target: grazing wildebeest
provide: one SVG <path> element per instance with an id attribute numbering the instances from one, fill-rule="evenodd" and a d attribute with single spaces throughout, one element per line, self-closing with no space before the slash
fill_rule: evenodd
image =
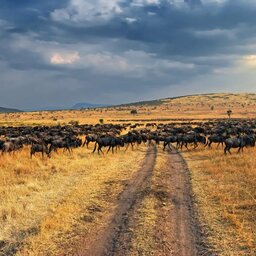
<path id="1" fill-rule="evenodd" d="M 206 144 L 206 138 L 204 136 L 194 133 L 196 134 L 187 134 L 182 136 L 181 141 L 181 151 L 183 147 L 184 144 L 187 149 L 188 150 L 189 150 L 188 145 L 188 144 L 193 143 L 194 145 L 194 149 L 198 147 L 198 143 Z"/>
<path id="2" fill-rule="evenodd" d="M 128 134 L 122 136 L 124 143 L 128 144 L 127 145 L 126 150 L 128 149 L 129 145 L 131 145 L 133 151 L 134 147 L 134 143 L 137 143 L 137 145 L 141 144 L 143 140 L 142 136 L 136 131 L 131 131 L 133 132 L 128 132 Z M 144 136 L 144 141 L 145 143 L 146 139 Z"/>
<path id="3" fill-rule="evenodd" d="M 21 144 L 19 144 L 9 141 L 5 142 L 4 142 L 2 146 L 2 154 L 4 154 L 6 152 L 10 153 L 13 152 L 13 153 L 18 150 L 22 148 L 24 146 Z"/>
<path id="4" fill-rule="evenodd" d="M 87 135 L 84 142 L 82 146 L 84 147 L 86 145 L 88 149 L 88 147 L 90 142 L 96 142 L 96 141 L 98 137 L 98 135 L 94 134 L 90 135 Z"/>
<path id="5" fill-rule="evenodd" d="M 163 149 L 164 151 L 167 145 L 169 149 L 172 150 L 170 146 L 171 144 L 172 143 L 177 142 L 177 136 L 169 136 L 165 138 L 164 139 L 164 145 Z"/>
<path id="6" fill-rule="evenodd" d="M 48 157 L 49 159 L 50 157 L 50 152 L 46 144 L 32 144 L 30 151 L 30 155 L 31 159 L 32 157 L 35 153 L 40 153 L 40 151 L 42 155 L 42 159 L 44 156 L 44 152 Z"/>
<path id="7" fill-rule="evenodd" d="M 254 137 L 246 135 L 242 135 L 244 136 L 233 137 L 235 138 L 229 138 L 225 140 L 225 145 L 224 152 L 226 155 L 227 151 L 231 154 L 230 148 L 238 148 L 237 154 L 238 153 L 242 150 L 243 152 L 243 148 L 246 146 L 253 146 L 255 145 L 255 141 Z"/>
<path id="8" fill-rule="evenodd" d="M 223 147 L 225 140 L 229 137 L 222 135 L 214 134 L 208 137 L 208 141 L 206 145 L 207 146 L 208 144 L 208 147 L 211 147 L 211 144 L 214 143 L 218 143 L 217 148 L 218 148 L 221 143 L 222 147 Z"/>
<path id="9" fill-rule="evenodd" d="M 120 137 L 115 137 L 111 140 L 107 153 L 111 150 L 109 149 L 112 149 L 112 153 L 114 153 L 114 149 L 116 146 L 116 151 L 117 149 L 117 148 L 124 147 L 124 142 L 122 138 Z"/>
<path id="10" fill-rule="evenodd" d="M 60 138 L 62 139 L 57 139 L 52 141 L 50 144 L 49 152 L 51 153 L 54 150 L 56 153 L 58 148 L 63 148 L 63 151 L 68 150 L 70 153 L 71 151 L 71 143 L 69 139 L 67 138 L 64 139 Z"/>
<path id="11" fill-rule="evenodd" d="M 98 149 L 97 150 L 99 155 L 101 151 L 103 155 L 102 147 L 109 147 L 107 152 L 109 152 L 112 147 L 112 153 L 114 153 L 114 147 L 120 146 L 124 146 L 124 142 L 122 138 L 120 137 L 114 137 L 109 136 L 105 137 L 102 137 L 97 139 L 95 145 L 93 152 L 93 154 L 96 150 L 96 149 L 98 145 Z"/>

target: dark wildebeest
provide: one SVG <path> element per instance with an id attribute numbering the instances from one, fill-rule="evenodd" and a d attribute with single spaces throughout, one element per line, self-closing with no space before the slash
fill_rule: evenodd
<path id="1" fill-rule="evenodd" d="M 96 149 L 98 145 L 98 149 L 97 150 L 99 155 L 101 151 L 103 155 L 102 147 L 109 147 L 107 152 L 109 152 L 112 147 L 112 153 L 114 153 L 114 148 L 118 146 L 124 146 L 124 142 L 122 138 L 114 137 L 107 136 L 107 137 L 98 138 L 96 141 L 95 146 L 93 152 L 93 154 L 96 150 Z"/>
<path id="2" fill-rule="evenodd" d="M 214 134 L 208 137 L 208 141 L 206 145 L 207 146 L 208 144 L 208 147 L 211 147 L 211 144 L 214 143 L 218 143 L 217 148 L 218 148 L 221 143 L 222 147 L 223 147 L 225 140 L 229 137 L 222 135 Z"/>
<path id="3" fill-rule="evenodd" d="M 254 137 L 246 135 L 242 136 L 239 136 L 235 138 L 229 138 L 225 140 L 225 145 L 224 152 L 226 155 L 227 151 L 231 154 L 230 149 L 233 148 L 238 148 L 238 153 L 242 150 L 243 152 L 243 148 L 246 146 L 253 146 L 255 145 L 255 141 Z"/>
<path id="4" fill-rule="evenodd" d="M 122 138 L 120 137 L 115 137 L 111 140 L 107 153 L 111 150 L 109 149 L 112 149 L 112 153 L 114 153 L 114 149 L 115 147 L 117 151 L 117 148 L 124 147 L 124 142 Z"/>
<path id="5" fill-rule="evenodd" d="M 84 142 L 82 146 L 84 147 L 86 145 L 88 149 L 88 147 L 90 142 L 96 142 L 96 141 L 98 137 L 98 135 L 94 134 L 90 135 L 87 135 Z"/>
<path id="6" fill-rule="evenodd" d="M 136 131 L 131 131 L 133 132 L 128 132 L 128 134 L 122 136 L 124 143 L 128 144 L 127 145 L 126 150 L 128 149 L 129 145 L 131 145 L 133 151 L 134 147 L 134 143 L 137 143 L 137 145 L 141 144 L 143 140 L 141 135 Z M 146 139 L 144 136 L 144 141 L 146 141 Z"/>
<path id="7" fill-rule="evenodd" d="M 50 157 L 50 152 L 46 144 L 32 144 L 30 151 L 30 155 L 31 159 L 32 157 L 35 153 L 40 153 L 40 151 L 42 155 L 42 159 L 44 156 L 44 152 L 48 157 L 49 159 Z"/>
<path id="8" fill-rule="evenodd" d="M 52 141 L 50 145 L 49 152 L 50 153 L 54 150 L 56 153 L 58 148 L 63 148 L 63 151 L 68 150 L 70 153 L 71 151 L 71 144 L 70 140 L 66 138 L 67 139 L 57 139 Z"/>
<path id="9" fill-rule="evenodd" d="M 188 145 L 188 144 L 192 144 L 193 142 L 194 146 L 194 149 L 198 147 L 198 143 L 206 144 L 206 138 L 204 136 L 194 133 L 196 134 L 187 134 L 182 136 L 181 141 L 181 151 L 183 147 L 184 144 L 187 150 L 189 150 Z"/>
<path id="10" fill-rule="evenodd" d="M 169 149 L 172 150 L 170 146 L 171 144 L 172 143 L 177 142 L 177 136 L 171 135 L 173 136 L 169 136 L 165 138 L 164 139 L 164 145 L 163 149 L 164 151 L 167 145 Z"/>

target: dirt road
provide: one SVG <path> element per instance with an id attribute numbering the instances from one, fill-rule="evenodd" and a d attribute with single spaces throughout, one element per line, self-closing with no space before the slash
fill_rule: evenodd
<path id="1" fill-rule="evenodd" d="M 152 253 L 151 255 L 166 255 L 189 256 L 200 255 L 197 244 L 199 244 L 198 237 L 198 229 L 193 218 L 191 191 L 189 173 L 183 158 L 174 150 L 171 152 L 163 152 L 160 148 L 158 154 L 156 148 L 152 147 L 148 151 L 143 165 L 128 183 L 125 189 L 119 198 L 118 205 L 113 214 L 107 227 L 94 238 L 87 249 L 79 253 L 81 255 L 94 255 L 98 256 L 103 255 L 143 255 L 138 252 L 131 252 L 131 243 L 133 236 L 132 230 L 135 230 L 137 225 L 135 215 L 145 195 L 149 193 L 154 193 L 160 201 L 157 207 L 157 223 L 154 236 L 156 241 L 156 246 L 160 248 L 157 254 Z M 155 191 L 150 190 L 152 176 L 154 171 L 156 160 L 160 153 L 166 160 L 166 165 L 161 171 L 161 178 L 157 182 L 157 187 L 162 189 Z M 172 207 L 164 207 L 167 203 Z"/>

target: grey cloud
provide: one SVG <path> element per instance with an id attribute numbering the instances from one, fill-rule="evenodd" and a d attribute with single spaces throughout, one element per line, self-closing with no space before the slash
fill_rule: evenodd
<path id="1" fill-rule="evenodd" d="M 170 96 L 185 92 L 189 94 L 198 90 L 220 90 L 221 85 L 214 86 L 214 82 L 222 84 L 226 88 L 246 89 L 251 91 L 254 77 L 250 70 L 243 67 L 243 73 L 239 77 L 244 77 L 249 74 L 250 81 L 245 84 L 239 86 L 240 79 L 233 80 L 231 70 L 236 68 L 243 56 L 249 54 L 256 54 L 256 30 L 254 25 L 256 21 L 256 4 L 251 1 L 228 0 L 220 2 L 194 0 L 178 1 L 164 0 L 152 2 L 146 1 L 117 1 L 119 10 L 110 5 L 105 14 L 100 8 L 96 18 L 97 9 L 92 17 L 79 12 L 80 17 L 74 16 L 66 16 L 60 13 L 70 7 L 70 1 L 62 1 L 58 3 L 49 0 L 45 1 L 9 1 L 3 0 L 3 7 L 0 11 L 0 76 L 0 98 L 1 104 L 11 107 L 30 108 L 40 106 L 70 106 L 77 102 L 86 101 L 112 104 L 152 98 L 161 96 L 166 97 L 169 90 Z M 79 57 L 71 63 L 55 64 L 51 63 L 51 58 L 54 53 L 60 58 L 77 53 Z M 10 13 L 14 7 L 17 11 L 17 16 Z M 230 76 L 223 73 L 231 71 Z M 14 101 L 13 94 L 18 95 Z M 94 7 L 101 8 L 97 3 Z"/>

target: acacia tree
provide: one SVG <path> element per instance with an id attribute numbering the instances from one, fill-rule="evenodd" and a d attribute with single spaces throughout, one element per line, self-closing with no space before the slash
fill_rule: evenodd
<path id="1" fill-rule="evenodd" d="M 228 109 L 230 110 L 227 110 L 227 114 L 230 120 L 232 114 L 232 110 Z"/>
<path id="2" fill-rule="evenodd" d="M 132 109 L 130 113 L 134 115 L 138 114 L 137 110 L 135 109 L 133 109 L 133 111 Z"/>

